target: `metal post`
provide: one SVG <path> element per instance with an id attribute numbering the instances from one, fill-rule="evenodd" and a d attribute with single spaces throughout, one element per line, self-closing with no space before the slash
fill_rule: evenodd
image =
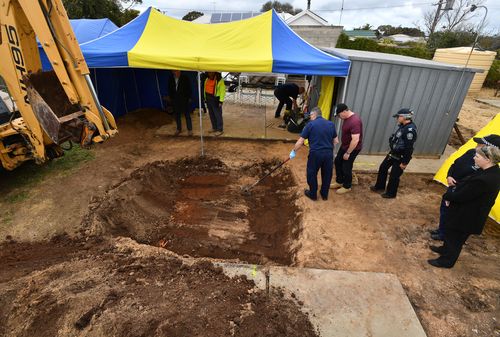
<path id="1" fill-rule="evenodd" d="M 162 108 L 162 110 L 165 110 L 165 108 L 162 96 L 161 97 L 161 92 L 159 82 L 158 76 L 158 72 L 155 68 L 154 72 L 155 72 L 156 83 L 157 85 L 157 89 L 160 101 L 160 104 Z"/>
<path id="2" fill-rule="evenodd" d="M 100 116 L 104 125 L 105 130 L 108 131 L 110 130 L 110 127 L 101 105 L 97 96 L 97 94 L 94 88 L 90 78 L 89 74 L 85 74 L 87 75 L 84 75 L 86 81 L 97 108 Z"/>
<path id="3" fill-rule="evenodd" d="M 203 158 L 204 154 L 204 147 L 203 132 L 202 113 L 202 99 L 201 94 L 202 96 L 201 77 L 201 72 L 198 71 L 197 82 L 198 82 L 199 100 L 199 110 L 200 130 L 201 150 L 201 155 Z"/>
<path id="4" fill-rule="evenodd" d="M 481 31 L 488 13 L 488 10 L 486 6 L 477 6 L 473 5 L 470 11 L 473 12 L 475 9 L 480 8 L 484 8 L 485 10 L 485 14 L 478 29 L 475 39 L 472 45 L 471 50 L 468 56 L 460 77 L 460 78 L 455 87 L 454 93 L 451 100 L 445 115 L 449 115 L 450 112 L 453 104 L 457 95 L 459 86 L 462 81 L 463 78 L 472 54 L 479 38 L 480 34 Z"/>

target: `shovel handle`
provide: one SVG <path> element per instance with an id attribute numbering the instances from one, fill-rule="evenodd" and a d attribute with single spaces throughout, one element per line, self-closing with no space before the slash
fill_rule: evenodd
<path id="1" fill-rule="evenodd" d="M 289 156 L 287 159 L 282 162 L 274 168 L 264 176 L 249 187 L 249 190 L 258 184 L 274 172 L 282 166 L 291 159 L 290 158 Z"/>

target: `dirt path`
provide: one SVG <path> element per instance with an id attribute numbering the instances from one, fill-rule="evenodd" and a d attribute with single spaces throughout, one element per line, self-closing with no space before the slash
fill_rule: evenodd
<path id="1" fill-rule="evenodd" d="M 20 331 L 22 324 L 35 328 L 40 316 L 30 316 L 21 306 L 31 303 L 38 313 L 48 310 L 57 318 L 66 313 L 63 319 L 45 322 L 48 335 L 57 335 L 54 326 L 60 327 L 59 334 L 71 331 L 76 335 L 75 324 L 80 320 L 89 335 L 125 335 L 123 330 L 110 331 L 108 326 L 118 326 L 141 313 L 139 327 L 148 325 L 147 317 L 154 320 L 155 331 L 169 332 L 162 323 L 170 319 L 188 320 L 172 316 L 157 316 L 166 310 L 164 299 L 176 296 L 158 294 L 154 299 L 139 290 L 141 284 L 151 288 L 158 282 L 168 282 L 168 273 L 158 269 L 158 265 L 173 268 L 168 250 L 138 244 L 129 239 L 112 238 L 92 244 L 98 250 L 90 252 L 85 241 L 63 246 L 67 259 L 61 259 L 57 250 L 49 252 L 35 243 L 29 245 L 13 242 L 46 240 L 65 232 L 72 237 L 87 237 L 90 228 L 86 222 L 89 210 L 97 210 L 110 193 L 119 199 L 127 197 L 126 190 L 116 189 L 146 166 L 156 162 L 173 162 L 186 158 L 197 158 L 200 150 L 199 139 L 155 137 L 157 126 L 168 122 L 165 115 L 147 111 L 128 115 L 120 124 L 120 136 L 94 149 L 95 159 L 84 163 L 66 175 L 49 176 L 29 190 L 28 198 L 15 202 L 1 201 L 0 208 L 9 216 L 0 221 L 0 238 L 10 241 L 10 250 L 3 250 L 0 277 L 0 291 L 2 298 L 15 305 L 16 310 L 0 311 L 0 326 L 8 326 L 13 335 L 1 330 L 4 335 L 28 336 L 29 330 Z M 332 195 L 328 201 L 311 202 L 300 194 L 305 185 L 306 151 L 301 150 L 296 160 L 287 165 L 291 176 L 280 176 L 293 198 L 271 205 L 269 199 L 262 207 L 280 215 L 284 209 L 296 207 L 300 221 L 300 236 L 287 238 L 287 252 L 294 256 L 289 260 L 268 258 L 265 262 L 318 268 L 395 273 L 402 283 L 429 337 L 468 336 L 492 337 L 499 334 L 500 269 L 499 265 L 500 233 L 496 224 L 489 223 L 484 236 L 471 238 L 456 267 L 450 270 L 438 270 L 427 265 L 426 260 L 433 257 L 427 231 L 437 226 L 439 200 L 444 188 L 431 181 L 432 177 L 423 175 L 406 175 L 402 178 L 401 191 L 396 200 L 386 200 L 370 192 L 368 186 L 374 182 L 374 175 L 360 174 L 360 183 L 351 193 L 343 196 Z M 233 177 L 232 184 L 246 184 L 263 171 L 238 178 L 235 170 L 286 157 L 291 145 L 287 143 L 216 140 L 206 140 L 206 153 L 226 166 L 221 170 Z M 288 313 L 275 322 L 279 325 L 292 317 L 301 317 L 291 303 L 277 300 L 270 312 L 262 311 L 274 317 L 273 310 Z M 194 185 L 200 182 L 190 177 L 179 190 L 185 197 L 179 205 L 189 207 Z M 193 310 L 212 306 L 214 302 L 198 302 L 192 297 Z M 192 289 L 188 276 L 184 283 L 178 280 L 175 290 Z M 228 326 L 242 326 L 245 322 L 230 316 L 226 322 Z M 214 177 L 213 191 L 223 188 L 224 182 Z M 141 241 L 138 231 L 128 231 L 129 236 Z M 170 213 L 178 221 L 185 213 L 178 211 Z M 128 277 L 120 276 L 119 266 L 124 266 Z M 216 271 L 210 271 L 213 280 L 221 281 Z M 268 328 L 277 336 L 290 334 Z M 212 202 L 203 185 L 205 202 Z M 41 301 L 49 301 L 48 309 L 40 307 Z M 160 236 L 142 242 L 154 244 Z M 134 284 L 129 295 L 125 289 L 129 283 Z M 249 301 L 260 303 L 258 293 Z M 272 198 L 275 190 L 263 189 Z M 9 196 L 17 191 L 5 190 L 0 189 Z M 227 335 L 227 331 L 213 328 L 222 335 Z M 203 317 L 204 312 L 193 311 L 194 315 Z M 170 331 L 172 335 L 182 335 L 182 331 Z M 191 219 L 204 217 L 194 212 Z M 129 325 L 123 325 L 131 331 L 139 332 Z M 276 218 L 269 220 L 269 227 L 276 222 Z M 78 298 L 74 303 L 63 298 Z M 157 196 L 159 191 L 152 189 L 152 196 Z M 241 294 L 249 289 L 245 283 Z M 240 318 L 243 312 L 234 311 Z M 160 176 L 168 177 L 168 170 Z M 27 257 L 17 258 L 23 252 Z M 196 268 L 185 273 L 198 272 Z M 181 255 L 191 252 L 180 250 Z M 216 287 L 213 294 L 223 288 Z"/>

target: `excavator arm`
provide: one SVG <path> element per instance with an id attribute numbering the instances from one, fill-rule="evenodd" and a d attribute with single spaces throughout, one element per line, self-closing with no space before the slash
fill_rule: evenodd
<path id="1" fill-rule="evenodd" d="M 2 123 L 0 119 L 0 158 L 3 166 L 7 169 L 13 169 L 26 160 L 35 160 L 38 164 L 63 153 L 59 145 L 69 140 L 79 142 L 84 148 L 93 143 L 101 142 L 117 134 L 116 123 L 111 113 L 100 105 L 89 75 L 89 71 L 69 21 L 61 0 L 0 0 L 0 75 L 3 79 L 18 111 L 10 116 L 9 121 Z M 40 57 L 38 51 L 37 37 L 53 67 L 52 72 L 42 72 Z"/>

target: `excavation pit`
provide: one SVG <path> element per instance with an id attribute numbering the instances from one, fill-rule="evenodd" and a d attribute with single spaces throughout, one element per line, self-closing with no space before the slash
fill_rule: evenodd
<path id="1" fill-rule="evenodd" d="M 159 161 L 151 163 L 135 171 L 109 191 L 106 196 L 91 206 L 87 219 L 90 223 L 90 234 L 106 234 L 129 237 L 139 242 L 162 247 L 181 255 L 234 260 L 257 264 L 274 263 L 291 266 L 294 259 L 294 242 L 301 229 L 300 211 L 296 203 L 296 183 L 289 168 L 283 167 L 253 188 L 250 193 L 242 193 L 242 188 L 257 180 L 279 164 L 278 160 L 261 162 L 233 169 L 216 158 L 187 158 L 174 162 Z"/>

